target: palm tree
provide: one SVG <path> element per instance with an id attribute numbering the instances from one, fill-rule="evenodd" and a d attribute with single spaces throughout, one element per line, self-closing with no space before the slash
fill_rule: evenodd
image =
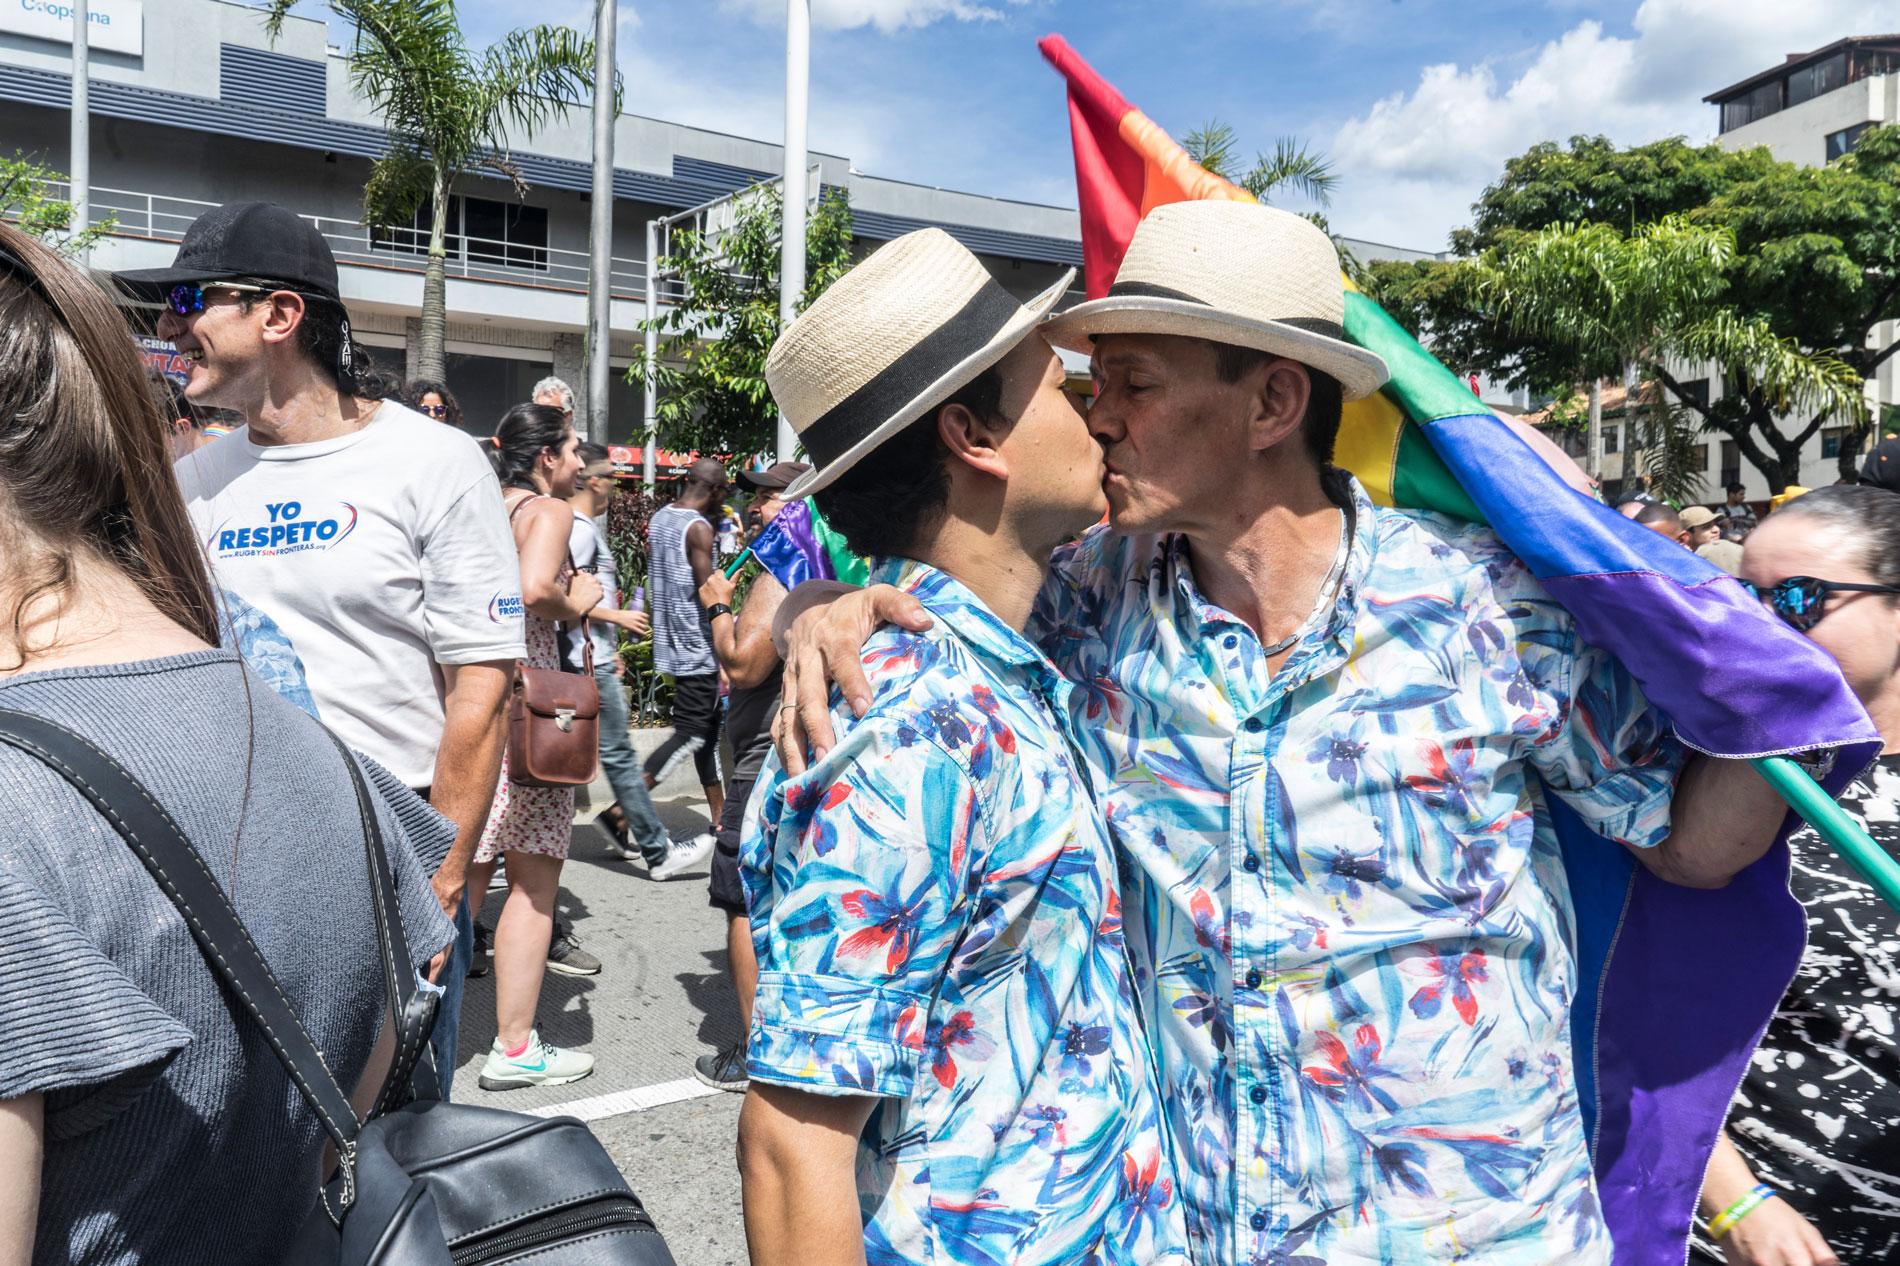
<path id="1" fill-rule="evenodd" d="M 1693 493 L 1701 482 L 1684 468 L 1697 428 L 1719 430 L 1749 449 L 1748 422 L 1693 397 L 1674 376 L 1679 365 L 1714 363 L 1740 396 L 1760 396 L 1780 414 L 1796 408 L 1823 416 L 1858 417 L 1865 410 L 1861 376 L 1835 356 L 1808 353 L 1776 335 L 1764 319 L 1726 306 L 1727 274 L 1736 256 L 1733 232 L 1671 215 L 1625 234 L 1610 226 L 1560 224 L 1525 236 L 1467 265 L 1499 320 L 1520 335 L 1544 340 L 1572 356 L 1580 381 L 1639 376 L 1665 387 L 1674 404 L 1657 392 L 1633 433 L 1639 438 L 1624 450 L 1640 449 L 1648 462 L 1653 481 Z"/>
<path id="2" fill-rule="evenodd" d="M 366 224 L 403 223 L 425 204 L 432 211 L 415 376 L 444 378 L 445 288 L 448 219 L 455 182 L 470 172 L 485 167 L 511 180 L 519 197 L 528 186 L 508 157 L 511 132 L 529 137 L 542 126 L 584 102 L 594 89 L 594 40 L 566 27 L 543 25 L 514 31 L 478 54 L 464 42 L 454 0 L 328 0 L 331 11 L 354 26 L 355 39 L 350 58 L 353 86 L 382 114 L 391 144 L 372 167 L 363 195 Z M 274 39 L 296 0 L 265 0 L 266 29 Z"/>
<path id="3" fill-rule="evenodd" d="M 1237 163 L 1238 136 L 1230 125 L 1213 119 L 1186 135 L 1182 143 L 1189 155 L 1207 171 L 1241 186 L 1262 203 L 1271 203 L 1275 195 L 1285 190 L 1302 195 L 1319 206 L 1328 206 L 1339 179 L 1327 159 L 1295 138 L 1279 138 L 1271 153 L 1257 152 L 1253 166 L 1242 174 Z"/>

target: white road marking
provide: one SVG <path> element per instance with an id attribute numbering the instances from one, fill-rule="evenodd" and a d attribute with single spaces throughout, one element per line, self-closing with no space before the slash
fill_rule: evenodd
<path id="1" fill-rule="evenodd" d="M 527 1115 L 543 1117 L 572 1116 L 584 1121 L 593 1121 L 707 1096 L 724 1093 L 693 1078 L 683 1079 L 619 1091 L 569 1102 L 545 1105 L 523 1110 Z"/>

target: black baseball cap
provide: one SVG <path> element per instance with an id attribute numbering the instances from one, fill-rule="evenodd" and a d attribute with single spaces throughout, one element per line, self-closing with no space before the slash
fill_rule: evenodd
<path id="1" fill-rule="evenodd" d="M 779 491 L 786 488 L 797 479 L 811 470 L 811 465 L 801 462 L 787 461 L 777 463 L 763 471 L 741 471 L 735 479 L 743 487 L 753 491 Z"/>
<path id="2" fill-rule="evenodd" d="M 1859 473 L 1860 482 L 1900 493 L 1900 439 L 1885 439 L 1873 447 Z"/>
<path id="3" fill-rule="evenodd" d="M 121 271 L 114 277 L 133 291 L 162 292 L 182 283 L 255 278 L 282 283 L 283 288 L 341 304 L 336 262 L 330 246 L 313 223 L 278 205 L 260 202 L 228 203 L 203 214 L 189 226 L 170 268 Z"/>

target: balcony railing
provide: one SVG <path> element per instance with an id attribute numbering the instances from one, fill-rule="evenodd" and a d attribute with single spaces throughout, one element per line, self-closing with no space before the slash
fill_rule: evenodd
<path id="1" fill-rule="evenodd" d="M 529 243 L 495 240 L 456 234 L 444 266 L 448 276 L 511 285 L 529 285 L 580 293 L 587 291 L 590 268 L 588 253 Z M 93 186 L 89 217 L 93 224 L 112 223 L 111 235 L 170 241 L 180 240 L 192 222 L 219 203 Z M 406 227 L 374 229 L 347 220 L 304 214 L 328 242 L 339 264 L 367 266 L 417 274 L 425 272 L 429 233 Z M 610 273 L 614 298 L 637 302 L 645 299 L 645 261 L 613 256 Z M 685 299 L 685 288 L 677 283 L 663 283 L 658 291 L 661 303 L 675 304 Z M 65 182 L 48 182 L 48 194 L 67 201 L 71 195 Z"/>

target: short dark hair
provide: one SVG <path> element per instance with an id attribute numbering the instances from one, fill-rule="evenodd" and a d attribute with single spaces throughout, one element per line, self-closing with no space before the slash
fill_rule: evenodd
<path id="1" fill-rule="evenodd" d="M 1304 365 L 1310 380 L 1309 400 L 1301 425 L 1305 448 L 1322 469 L 1331 465 L 1343 414 L 1343 392 L 1337 379 L 1309 365 Z M 1278 357 L 1266 351 L 1224 343 L 1215 343 L 1217 377 L 1225 384 L 1236 384 L 1251 370 Z"/>
<path id="2" fill-rule="evenodd" d="M 1734 481 L 1725 485 L 1725 493 L 1740 493 L 1745 491 L 1745 485 L 1739 481 Z"/>
<path id="3" fill-rule="evenodd" d="M 1636 523 L 1646 526 L 1658 524 L 1673 524 L 1676 530 L 1681 530 L 1683 526 L 1679 512 L 1668 504 L 1657 501 L 1646 501 L 1638 503 L 1643 507 L 1632 517 Z"/>
<path id="4" fill-rule="evenodd" d="M 335 380 L 339 390 L 363 399 L 382 400 L 398 393 L 399 384 L 378 369 L 369 353 L 348 332 L 348 313 L 341 303 L 322 296 L 309 294 L 292 284 L 267 278 L 244 278 L 243 284 L 254 284 L 270 292 L 289 291 L 304 299 L 304 316 L 297 329 L 297 346 Z M 239 298 L 241 309 L 248 312 L 263 296 L 242 293 Z"/>
<path id="5" fill-rule="evenodd" d="M 584 467 L 610 460 L 610 452 L 606 446 L 590 441 L 583 441 L 578 445 L 577 452 Z"/>
<path id="6" fill-rule="evenodd" d="M 1856 553 L 1859 565 L 1882 585 L 1900 585 L 1900 495 L 1874 485 L 1841 485 L 1817 489 L 1784 504 L 1770 519 L 1781 520 L 1793 517 L 1810 518 L 1845 529 L 1852 539 L 1848 547 Z"/>
<path id="7" fill-rule="evenodd" d="M 914 423 L 903 429 L 813 497 L 828 523 L 841 534 L 854 552 L 871 556 L 911 556 L 918 551 L 927 532 L 941 519 L 950 499 L 949 452 L 938 431 L 937 421 L 942 409 L 959 404 L 982 419 L 1002 418 L 1003 379 L 997 367 L 992 366 Z"/>

